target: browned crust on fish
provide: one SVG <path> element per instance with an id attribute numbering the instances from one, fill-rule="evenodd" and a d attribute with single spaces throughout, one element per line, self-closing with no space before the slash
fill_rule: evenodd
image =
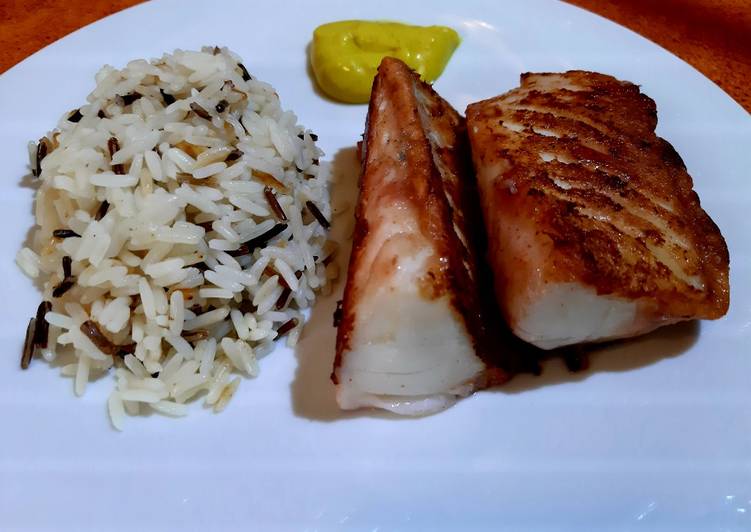
<path id="1" fill-rule="evenodd" d="M 597 293 L 642 300 L 656 316 L 686 319 L 694 318 L 715 319 L 726 314 L 729 303 L 729 252 L 719 229 L 703 209 L 682 159 L 668 142 L 653 133 L 657 123 L 656 104 L 633 84 L 592 72 L 572 71 L 561 74 L 522 74 L 521 87 L 494 98 L 472 104 L 467 109 L 467 122 L 490 240 L 490 253 L 496 275 L 496 289 L 502 308 L 510 305 L 529 288 L 518 273 L 540 267 L 542 283 L 581 282 L 596 288 Z M 535 235 L 533 258 L 504 256 L 504 245 L 493 240 L 503 226 L 507 234 L 530 232 Z M 483 174 L 482 169 L 494 168 L 494 175 Z M 540 155 L 555 158 L 545 162 Z"/>
<path id="2" fill-rule="evenodd" d="M 417 220 L 416 238 L 428 242 L 433 251 L 427 272 L 419 282 L 421 293 L 427 299 L 449 296 L 452 307 L 473 338 L 478 356 L 485 357 L 488 351 L 486 326 L 479 306 L 475 244 L 477 219 L 473 218 L 472 198 L 475 194 L 464 119 L 400 60 L 385 57 L 374 81 L 368 112 L 361 159 L 363 168 L 360 180 L 360 194 L 355 214 L 355 229 L 337 339 L 336 356 L 332 380 L 337 383 L 337 370 L 342 363 L 342 353 L 350 349 L 358 302 L 363 296 L 364 287 L 380 275 L 387 276 L 397 264 L 367 264 L 364 259 L 374 225 L 383 222 L 378 215 L 382 206 L 399 203 L 407 218 Z M 487 379 L 498 382 L 506 379 L 505 374 L 500 370 L 489 373 Z M 383 176 L 392 171 L 400 177 L 386 183 Z M 442 140 L 442 147 L 428 140 L 429 133 Z"/>

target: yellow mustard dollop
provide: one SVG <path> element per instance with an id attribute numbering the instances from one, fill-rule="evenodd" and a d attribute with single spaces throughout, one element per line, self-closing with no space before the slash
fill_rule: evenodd
<path id="1" fill-rule="evenodd" d="M 315 28 L 310 53 L 311 66 L 318 84 L 322 91 L 334 99 L 348 103 L 366 103 L 369 99 L 373 80 L 381 60 L 386 56 L 396 57 L 410 66 L 427 82 L 433 82 L 439 77 L 460 41 L 459 35 L 452 28 L 441 26 L 416 26 L 393 22 L 349 20 L 324 24 Z"/>

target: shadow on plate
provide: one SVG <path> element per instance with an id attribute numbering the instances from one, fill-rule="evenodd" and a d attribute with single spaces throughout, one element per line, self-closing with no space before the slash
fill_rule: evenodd
<path id="1" fill-rule="evenodd" d="M 291 385 L 292 402 L 295 413 L 299 416 L 312 419 L 331 420 L 348 416 L 339 410 L 335 400 L 333 384 L 330 379 L 335 350 L 336 330 L 333 325 L 333 315 L 338 301 L 342 296 L 346 268 L 351 246 L 351 237 L 353 229 L 353 211 L 357 196 L 357 183 L 359 176 L 359 165 L 355 146 L 338 150 L 331 163 L 331 200 L 333 216 L 330 238 L 340 244 L 335 260 L 340 267 L 340 276 L 335 282 L 332 292 L 327 295 L 319 295 L 296 347 L 295 352 L 298 364 L 294 380 Z"/>
<path id="2" fill-rule="evenodd" d="M 503 393 L 520 393 L 542 387 L 561 383 L 582 381 L 597 373 L 606 373 L 630 371 L 656 363 L 661 360 L 678 356 L 691 348 L 697 340 L 700 329 L 700 321 L 691 321 L 664 327 L 641 337 L 591 347 L 584 355 L 589 361 L 588 368 L 573 372 L 567 368 L 561 357 L 554 356 L 542 362 L 542 371 L 541 375 L 519 374 L 506 384 L 493 388 L 489 391 Z"/>
<path id="3" fill-rule="evenodd" d="M 351 245 L 354 218 L 353 211 L 357 198 L 357 184 L 360 170 L 355 146 L 337 151 L 331 165 L 331 200 L 334 213 L 331 238 L 340 244 L 336 259 L 340 269 L 340 275 L 329 295 L 319 296 L 296 348 L 297 368 L 294 379 L 290 387 L 294 412 L 298 416 L 313 420 L 328 421 L 357 417 L 372 417 L 392 419 L 408 419 L 387 412 L 371 410 L 351 411 L 340 411 L 335 399 L 335 390 L 330 378 L 335 353 L 336 331 L 333 325 L 333 314 L 342 295 Z M 662 328 L 642 337 L 592 347 L 586 354 L 589 360 L 589 368 L 574 372 L 570 371 L 555 354 L 542 362 L 542 372 L 539 376 L 522 372 L 506 384 L 490 389 L 496 393 L 519 393 L 559 383 L 583 381 L 595 373 L 628 371 L 653 364 L 663 359 L 674 357 L 688 350 L 696 341 L 700 327 L 699 322 L 688 322 Z"/>
<path id="4" fill-rule="evenodd" d="M 330 378 L 335 354 L 336 330 L 333 325 L 333 316 L 337 303 L 342 297 L 347 266 L 350 253 L 354 219 L 353 211 L 356 203 L 360 169 L 355 146 L 339 150 L 334 156 L 331 166 L 331 197 L 333 216 L 330 238 L 340 244 L 336 259 L 341 273 L 329 295 L 319 295 L 295 350 L 297 361 L 297 370 L 291 386 L 292 403 L 295 414 L 301 417 L 323 421 L 366 416 L 398 419 L 395 415 L 385 412 L 368 411 L 348 412 L 340 410 L 335 399 L 335 390 Z"/>

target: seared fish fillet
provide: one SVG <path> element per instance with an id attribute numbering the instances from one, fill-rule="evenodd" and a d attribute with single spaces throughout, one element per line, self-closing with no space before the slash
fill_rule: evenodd
<path id="1" fill-rule="evenodd" d="M 332 378 L 337 386 L 337 401 L 344 410 L 372 406 L 407 415 L 421 415 L 441 410 L 476 389 L 507 379 L 502 371 L 488 367 L 485 361 L 486 332 L 478 301 L 476 257 L 474 252 L 470 200 L 474 186 L 463 118 L 402 62 L 392 58 L 383 59 L 373 86 L 362 149 L 363 167 L 353 243 L 337 339 L 337 354 Z"/>
<path id="2" fill-rule="evenodd" d="M 672 146 L 654 133 L 657 122 L 656 104 L 633 84 L 592 72 L 572 71 L 564 73 L 522 74 L 520 87 L 500 96 L 470 105 L 467 110 L 468 130 L 489 242 L 489 257 L 494 273 L 497 299 L 511 329 L 519 337 L 543 349 L 583 342 L 593 342 L 642 334 L 663 325 L 690 319 L 717 319 L 727 312 L 729 301 L 728 275 L 729 253 L 718 228 L 701 207 L 683 162 Z"/>

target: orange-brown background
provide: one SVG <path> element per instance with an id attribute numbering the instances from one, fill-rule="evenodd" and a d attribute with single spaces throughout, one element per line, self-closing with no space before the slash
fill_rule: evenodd
<path id="1" fill-rule="evenodd" d="M 569 2 L 604 16 L 641 34 L 664 47 L 691 64 L 720 86 L 751 113 L 751 0 L 569 0 Z M 140 2 L 140 0 L 92 0 L 88 1 L 54 0 L 0 0 L 0 74 L 42 47 L 87 24 L 115 12 Z"/>

